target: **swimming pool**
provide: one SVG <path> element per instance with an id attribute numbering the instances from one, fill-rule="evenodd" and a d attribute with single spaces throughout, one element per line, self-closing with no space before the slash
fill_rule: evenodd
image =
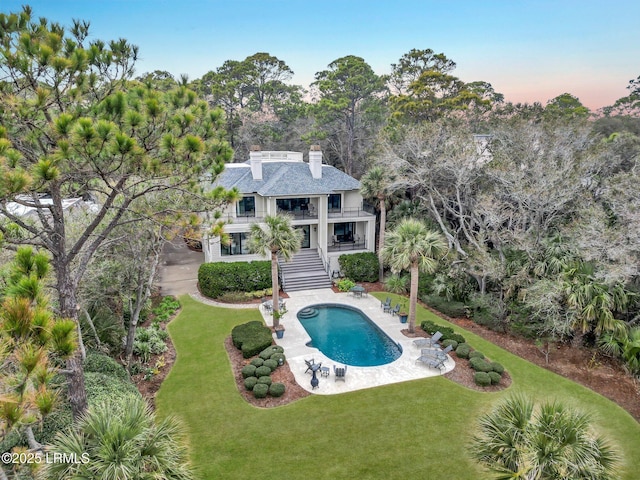
<path id="1" fill-rule="evenodd" d="M 311 338 L 308 346 L 316 348 L 333 361 L 354 366 L 376 366 L 388 364 L 400 357 L 402 352 L 401 347 L 396 343 L 360 310 L 350 306 L 338 304 L 320 304 L 309 306 L 299 311 L 297 317 Z"/>

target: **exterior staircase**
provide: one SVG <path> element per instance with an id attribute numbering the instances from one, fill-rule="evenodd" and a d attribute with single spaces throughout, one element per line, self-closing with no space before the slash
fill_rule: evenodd
<path id="1" fill-rule="evenodd" d="M 325 288 L 330 288 L 332 284 L 330 277 L 324 268 L 323 263 L 317 251 L 309 249 L 305 249 L 294 255 L 290 262 L 285 262 L 280 259 L 279 264 L 281 274 L 283 282 L 283 290 L 287 292 Z"/>

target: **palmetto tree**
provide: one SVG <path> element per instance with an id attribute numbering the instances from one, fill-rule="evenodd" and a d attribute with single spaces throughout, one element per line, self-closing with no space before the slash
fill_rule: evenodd
<path id="1" fill-rule="evenodd" d="M 545 403 L 536 409 L 530 400 L 523 397 L 513 397 L 501 404 L 491 413 L 482 417 L 479 422 L 479 432 L 474 438 L 471 445 L 471 454 L 485 466 L 494 473 L 496 479 L 509 480 L 530 480 L 591 479 L 604 480 L 617 478 L 615 474 L 619 461 L 618 453 L 601 437 L 592 435 L 589 416 L 559 403 Z"/>
<path id="2" fill-rule="evenodd" d="M 382 257 L 394 273 L 398 273 L 403 270 L 410 270 L 410 300 L 408 324 L 408 331 L 413 333 L 415 326 L 419 271 L 431 273 L 437 268 L 437 259 L 443 257 L 447 250 L 447 243 L 439 233 L 431 230 L 423 223 L 417 220 L 410 218 L 404 220 L 393 230 L 388 234 L 381 252 Z"/>
<path id="3" fill-rule="evenodd" d="M 575 319 L 574 323 L 577 328 L 577 338 L 581 338 L 583 334 L 592 330 L 598 335 L 607 332 L 623 334 L 625 330 L 624 322 L 613 317 L 615 312 L 623 312 L 626 308 L 632 295 L 620 284 L 608 285 L 594 277 L 594 267 L 588 263 L 576 262 L 574 266 L 565 272 L 564 287 L 567 305 L 572 309 Z"/>
<path id="4" fill-rule="evenodd" d="M 65 454 L 64 458 L 70 459 L 70 463 L 60 462 L 48 464 L 45 477 L 49 479 L 91 478 L 107 480 L 142 479 L 190 480 L 195 477 L 189 464 L 184 432 L 173 419 L 167 418 L 156 424 L 153 412 L 143 399 L 133 397 L 125 402 L 120 411 L 115 412 L 112 404 L 100 404 L 90 409 L 75 425 L 70 433 L 58 433 L 52 444 L 46 448 L 54 454 Z"/>
<path id="5" fill-rule="evenodd" d="M 289 216 L 283 215 L 274 215 L 264 217 L 264 224 L 260 224 L 256 223 L 251 225 L 248 247 L 250 252 L 260 254 L 265 256 L 270 253 L 271 262 L 273 314 L 273 325 L 275 329 L 279 324 L 279 292 L 278 269 L 278 254 L 286 261 L 289 261 L 295 253 L 299 251 L 303 237 L 303 232 L 293 227 Z"/>
<path id="6" fill-rule="evenodd" d="M 379 280 L 382 281 L 384 272 L 384 264 L 380 253 L 384 245 L 386 222 L 386 202 L 389 196 L 393 193 L 392 188 L 392 183 L 395 176 L 384 169 L 380 166 L 375 166 L 366 173 L 361 179 L 361 186 L 360 191 L 363 197 L 368 198 L 376 198 L 380 212 L 380 225 L 378 245 L 379 267 Z"/>

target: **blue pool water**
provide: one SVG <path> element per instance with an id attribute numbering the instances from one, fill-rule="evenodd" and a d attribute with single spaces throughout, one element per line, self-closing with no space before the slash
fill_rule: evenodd
<path id="1" fill-rule="evenodd" d="M 402 352 L 400 347 L 361 311 L 355 308 L 344 305 L 332 304 L 311 305 L 298 313 L 298 319 L 312 339 L 308 345 L 318 349 L 326 356 L 333 361 L 354 366 L 377 366 L 390 363 L 400 357 Z"/>

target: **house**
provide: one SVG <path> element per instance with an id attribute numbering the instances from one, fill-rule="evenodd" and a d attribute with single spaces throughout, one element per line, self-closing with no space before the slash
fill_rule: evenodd
<path id="1" fill-rule="evenodd" d="M 372 208 L 365 208 L 360 191 L 360 181 L 333 167 L 322 163 L 322 153 L 319 146 L 312 146 L 306 163 L 301 152 L 277 151 L 262 151 L 256 146 L 251 148 L 248 162 L 227 164 L 215 183 L 226 188 L 237 187 L 243 198 L 223 212 L 230 224 L 225 227 L 232 240 L 229 245 L 222 244 L 219 238 L 204 238 L 203 247 L 206 262 L 264 260 L 262 256 L 248 253 L 247 243 L 251 224 L 260 222 L 265 216 L 283 212 L 292 216 L 294 226 L 304 232 L 301 253 L 295 257 L 306 257 L 317 261 L 314 269 L 323 271 L 325 283 L 330 276 L 339 273 L 338 256 L 347 253 L 375 251 L 375 215 Z M 311 272 L 293 268 L 294 272 L 288 273 L 289 267 L 282 264 L 283 285 L 292 286 L 292 280 L 296 275 L 308 277 Z"/>

